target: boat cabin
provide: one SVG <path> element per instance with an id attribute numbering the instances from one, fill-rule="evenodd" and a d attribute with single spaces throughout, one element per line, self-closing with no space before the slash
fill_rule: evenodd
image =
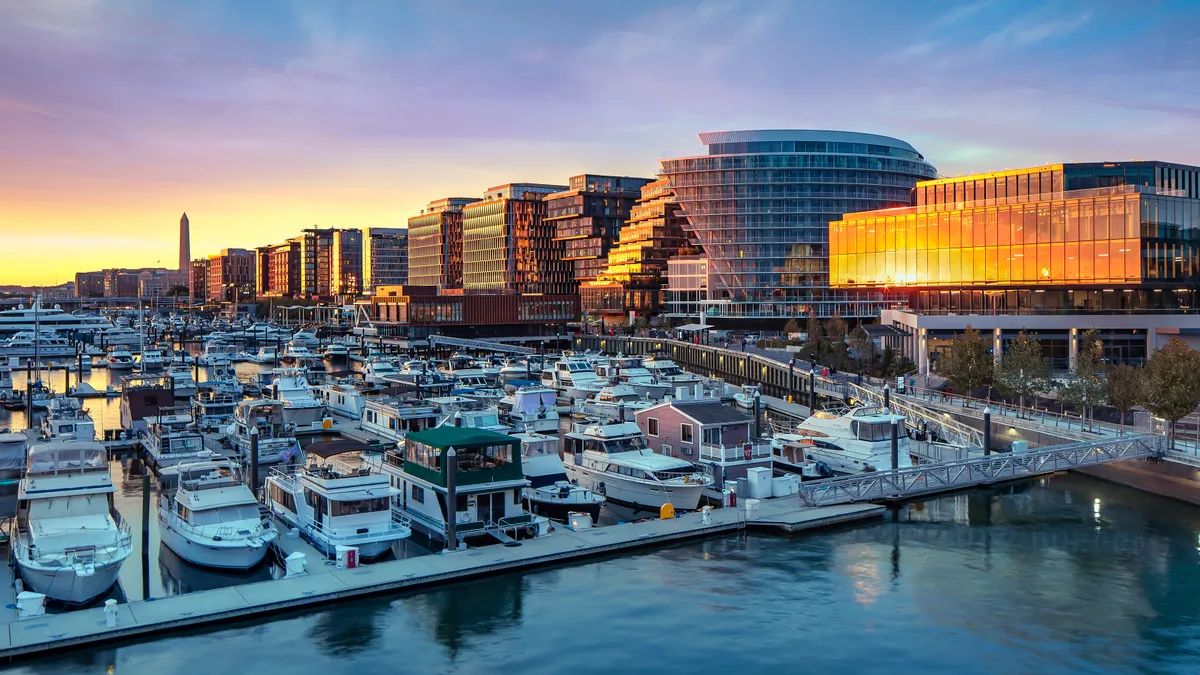
<path id="1" fill-rule="evenodd" d="M 441 420 L 437 408 L 431 405 L 416 404 L 398 399 L 367 400 L 363 414 L 361 426 L 363 430 L 396 442 L 403 442 L 407 434 L 436 427 Z"/>

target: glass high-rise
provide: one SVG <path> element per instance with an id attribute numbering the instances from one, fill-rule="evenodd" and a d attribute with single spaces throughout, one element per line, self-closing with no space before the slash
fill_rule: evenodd
<path id="1" fill-rule="evenodd" d="M 829 290 L 828 224 L 846 213 L 909 205 L 911 188 L 919 181 L 936 177 L 936 170 L 915 148 L 901 140 L 878 135 L 850 132 L 802 130 L 703 132 L 699 137 L 708 148 L 708 155 L 661 161 L 661 173 L 667 177 L 685 217 L 684 230 L 703 248 L 715 286 L 703 306 L 707 316 L 735 320 L 780 319 L 809 315 L 830 316 L 836 311 L 845 316 L 871 316 L 878 311 L 874 303 L 861 301 L 854 292 Z"/>

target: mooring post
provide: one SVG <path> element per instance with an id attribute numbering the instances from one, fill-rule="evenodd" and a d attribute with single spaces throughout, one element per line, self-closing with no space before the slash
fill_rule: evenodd
<path id="1" fill-rule="evenodd" d="M 141 484 L 142 490 L 141 547 L 141 570 L 143 599 L 149 599 L 150 595 L 149 555 L 150 541 L 149 533 L 150 523 L 150 507 L 151 501 L 150 476 L 149 471 L 143 471 Z"/>
<path id="2" fill-rule="evenodd" d="M 815 413 L 817 405 L 817 396 L 815 386 L 815 370 L 810 369 L 809 376 L 809 400 L 810 414 Z"/>
<path id="3" fill-rule="evenodd" d="M 985 407 L 983 414 L 983 434 L 984 456 L 990 456 L 991 452 L 991 414 L 990 407 Z"/>
<path id="4" fill-rule="evenodd" d="M 457 505 L 456 483 L 457 461 L 457 453 L 452 446 L 446 452 L 445 456 L 447 469 L 446 478 L 447 495 L 446 512 L 446 550 L 457 550 L 458 546 L 456 533 Z"/>
<path id="5" fill-rule="evenodd" d="M 900 420 L 895 417 L 891 418 L 891 425 L 890 448 L 892 469 L 895 470 L 899 468 L 898 463 L 898 459 L 899 453 L 898 448 L 899 428 Z"/>
<path id="6" fill-rule="evenodd" d="M 890 411 L 890 389 L 889 385 L 885 384 L 883 390 L 883 406 L 885 410 Z"/>
<path id="7" fill-rule="evenodd" d="M 257 499 L 258 493 L 259 440 L 259 432 L 256 426 L 250 428 L 249 471 L 249 485 L 253 494 Z"/>

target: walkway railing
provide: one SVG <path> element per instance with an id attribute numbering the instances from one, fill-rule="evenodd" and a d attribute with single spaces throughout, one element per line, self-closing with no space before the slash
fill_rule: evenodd
<path id="1" fill-rule="evenodd" d="M 943 412 L 912 403 L 900 396 L 890 395 L 889 406 L 893 413 L 904 415 L 909 426 L 916 426 L 916 421 L 924 421 L 926 429 L 932 431 L 946 443 L 969 448 L 983 448 L 983 435 L 982 431 L 957 421 Z M 849 385 L 854 397 L 863 401 L 882 406 L 884 397 L 875 389 L 853 384 Z"/>
<path id="2" fill-rule="evenodd" d="M 1026 453 L 1007 453 L 950 462 L 801 483 L 798 499 L 806 506 L 822 506 L 860 501 L 899 500 L 927 494 L 949 491 L 1116 461 L 1149 457 L 1160 457 L 1165 453 L 1166 437 L 1155 434 L 1141 434 L 1094 442 L 1074 443 Z"/>

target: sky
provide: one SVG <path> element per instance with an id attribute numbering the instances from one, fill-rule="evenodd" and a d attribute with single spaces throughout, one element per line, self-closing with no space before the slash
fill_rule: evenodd
<path id="1" fill-rule="evenodd" d="M 1200 2 L 1002 2 L 724 0 L 571 2 L 236 0 L 0 0 L 0 284 L 54 284 L 72 280 L 74 272 L 109 267 L 176 266 L 179 215 L 189 213 L 193 257 L 281 241 L 305 227 L 401 227 L 433 198 L 480 195 L 490 186 L 519 181 L 565 184 L 568 176 L 585 172 L 651 176 L 662 158 L 703 154 L 700 131 L 785 128 L 839 129 L 883 134 L 909 141 L 946 176 L 1065 161 L 1152 159 L 1200 165 Z"/>

